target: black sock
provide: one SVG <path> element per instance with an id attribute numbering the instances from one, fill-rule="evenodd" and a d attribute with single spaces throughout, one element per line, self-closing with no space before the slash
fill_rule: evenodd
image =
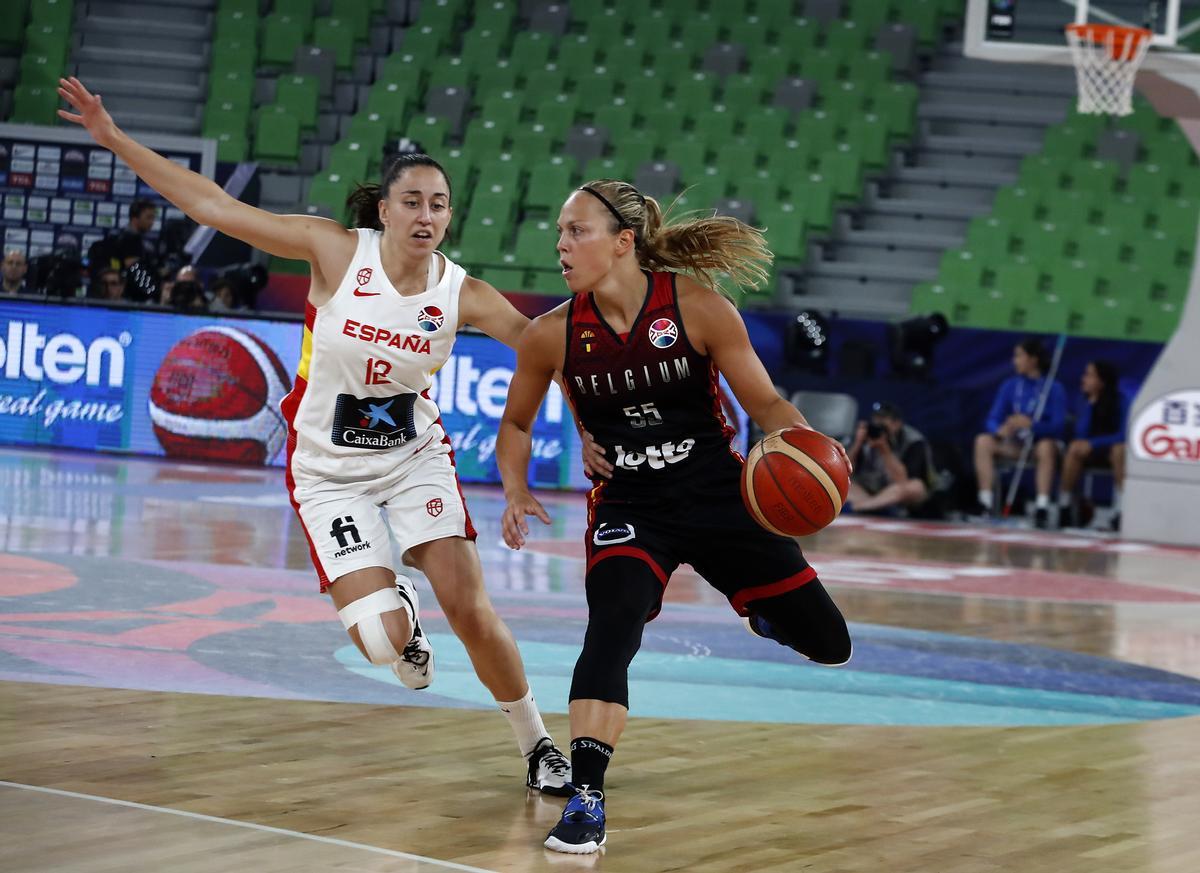
<path id="1" fill-rule="evenodd" d="M 580 737 L 572 740 L 570 746 L 572 770 L 572 783 L 579 788 L 586 786 L 591 790 L 603 790 L 605 772 L 613 753 L 613 747 L 591 737 Z"/>

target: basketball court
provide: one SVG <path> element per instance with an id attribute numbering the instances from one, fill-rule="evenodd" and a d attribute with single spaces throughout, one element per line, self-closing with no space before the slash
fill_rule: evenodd
<path id="1" fill-rule="evenodd" d="M 280 469 L 182 464 L 157 459 L 0 448 L 0 813 L 7 825 L 3 869 L 18 871 L 485 871 L 787 871 L 1192 873 L 1200 868 L 1200 761 L 1200 546 L 1159 544 L 1155 537 L 1043 532 L 1016 525 L 958 525 L 844 515 L 802 545 L 850 623 L 855 655 L 845 668 L 820 668 L 745 630 L 724 599 L 685 566 L 676 573 L 630 673 L 631 719 L 608 776 L 608 844 L 598 856 L 563 856 L 541 848 L 563 802 L 527 793 L 515 742 L 421 578 L 422 620 L 436 650 L 437 677 L 428 691 L 413 692 L 357 654 L 318 587 Z M 513 553 L 500 540 L 501 490 L 467 486 L 488 592 L 519 642 L 534 693 L 557 742 L 566 746 L 568 688 L 588 617 L 583 593 L 585 505 L 582 495 L 543 493 L 554 524 L 534 527 L 527 548 Z M 1138 87 L 1200 144 L 1200 61 L 1180 45 L 1200 28 L 1200 1 L 968 0 L 962 47 L 968 56 L 1017 64 L 1072 64 L 1063 28 L 1072 22 L 1145 28 L 1150 33 Z M 1151 489 L 1165 487 L 1180 506 L 1183 494 L 1143 476 L 1142 529 L 1178 521 Z M 1197 323 L 1196 289 L 1169 353 Z M 1119 59 L 1101 35 L 1100 58 L 1129 63 L 1138 38 Z"/>

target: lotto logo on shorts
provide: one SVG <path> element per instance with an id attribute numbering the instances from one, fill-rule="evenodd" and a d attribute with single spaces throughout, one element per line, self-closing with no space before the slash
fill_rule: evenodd
<path id="1" fill-rule="evenodd" d="M 419 328 L 427 332 L 433 332 L 438 330 L 444 323 L 444 316 L 440 308 L 431 305 L 423 308 L 418 314 L 418 324 Z"/>
<path id="2" fill-rule="evenodd" d="M 363 268 L 357 271 L 357 284 L 360 286 L 366 285 L 372 275 L 372 268 Z"/>
<path id="3" fill-rule="evenodd" d="M 426 510 L 431 517 L 439 517 L 443 510 L 443 502 L 441 498 L 435 498 L 428 501 L 426 505 Z"/>
<path id="4" fill-rule="evenodd" d="M 655 347 L 662 349 L 669 348 L 675 343 L 678 336 L 678 329 L 675 323 L 669 319 L 661 318 L 656 320 L 649 326 L 648 335 L 650 340 Z"/>

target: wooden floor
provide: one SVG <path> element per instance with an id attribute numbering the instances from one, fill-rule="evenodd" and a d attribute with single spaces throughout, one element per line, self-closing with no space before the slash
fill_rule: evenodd
<path id="1" fill-rule="evenodd" d="M 562 801 L 527 794 L 508 726 L 459 683 L 448 643 L 444 697 L 422 698 L 380 682 L 343 658 L 341 628 L 314 592 L 288 508 L 270 501 L 279 484 L 274 471 L 241 477 L 159 464 L 0 452 L 0 818 L 5 824 L 0 871 L 434 871 L 443 870 L 764 871 L 1196 873 L 1200 865 L 1200 683 L 1200 553 L 1013 529 L 975 529 L 843 519 L 805 549 L 853 624 L 857 656 L 849 671 L 818 670 L 736 630 L 726 608 L 692 573 L 678 573 L 641 656 L 647 703 L 682 715 L 632 718 L 609 774 L 609 845 L 599 857 L 561 856 L 540 848 Z M 550 729 L 566 739 L 565 702 L 549 692 L 568 680 L 582 617 L 578 549 L 581 506 L 573 497 L 549 501 L 560 524 L 520 560 L 505 555 L 493 540 L 497 496 L 469 490 L 493 597 L 519 637 Z M 716 693 L 727 670 L 732 684 L 763 683 L 762 695 L 737 698 Z M 785 723 L 773 723 L 772 699 L 800 702 Z M 431 603 L 428 622 L 437 631 L 441 618 Z M 1008 726 L 982 724 L 991 710 Z"/>

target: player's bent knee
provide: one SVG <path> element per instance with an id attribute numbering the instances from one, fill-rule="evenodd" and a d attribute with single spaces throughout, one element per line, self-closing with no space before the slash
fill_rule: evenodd
<path id="1" fill-rule="evenodd" d="M 364 652 L 371 663 L 380 666 L 389 665 L 400 659 L 400 653 L 410 639 L 400 640 L 406 627 L 410 638 L 412 627 L 404 602 L 394 586 L 377 591 L 351 602 L 337 612 L 347 632 L 356 627 Z"/>

